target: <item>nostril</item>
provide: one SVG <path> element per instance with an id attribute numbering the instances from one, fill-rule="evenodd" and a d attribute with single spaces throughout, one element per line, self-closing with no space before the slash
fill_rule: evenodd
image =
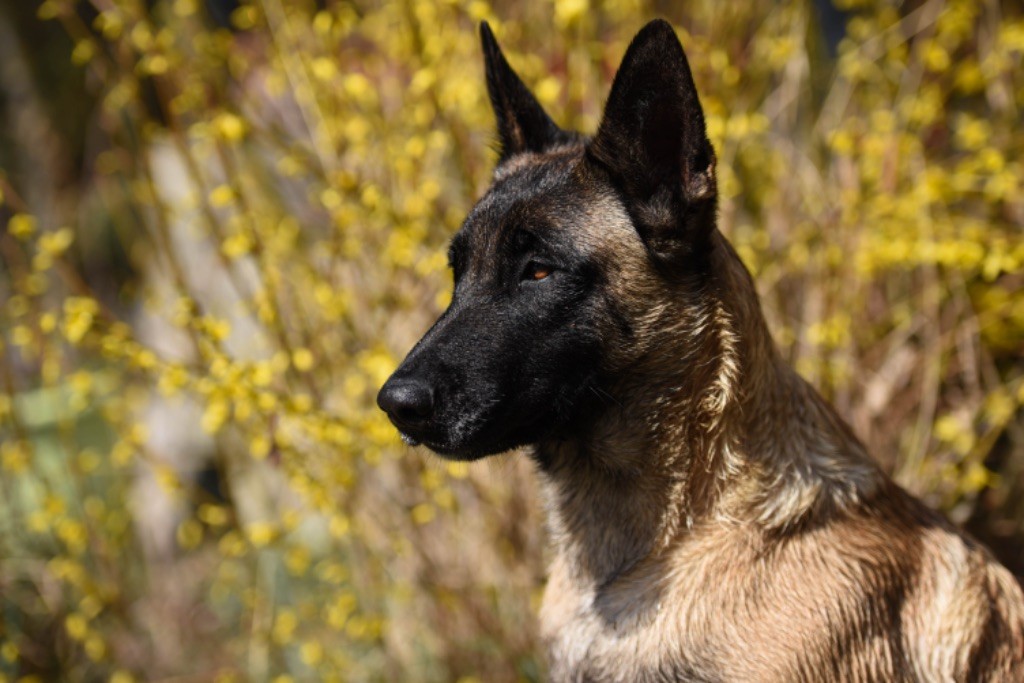
<path id="1" fill-rule="evenodd" d="M 417 380 L 409 379 L 393 380 L 387 382 L 378 395 L 378 404 L 394 421 L 407 423 L 420 421 L 430 416 L 433 411 L 433 390 L 427 383 Z"/>

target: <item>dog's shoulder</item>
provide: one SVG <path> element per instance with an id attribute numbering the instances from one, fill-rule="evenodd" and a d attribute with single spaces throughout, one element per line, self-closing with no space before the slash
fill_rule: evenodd
<path id="1" fill-rule="evenodd" d="M 986 548 L 937 514 L 927 509 L 916 517 L 925 520 L 917 529 L 919 557 L 911 590 L 901 612 L 907 648 L 915 653 L 915 671 L 920 678 L 927 680 L 1024 680 L 1024 594 L 1017 579 L 991 555 Z M 918 500 L 908 498 L 910 504 L 920 509 L 925 507 Z"/>
<path id="2" fill-rule="evenodd" d="M 829 641 L 819 654 L 830 667 L 845 676 L 888 661 L 892 668 L 886 675 L 921 680 L 1024 680 L 1024 596 L 1016 579 L 992 557 L 987 549 L 888 479 L 873 497 L 850 509 L 826 515 L 768 546 L 769 565 L 776 576 L 777 591 L 799 608 L 822 614 Z M 809 627 L 816 621 L 813 617 L 803 621 Z M 795 621 L 796 613 L 783 617 Z"/>
<path id="3" fill-rule="evenodd" d="M 889 481 L 875 497 L 852 509 L 821 512 L 821 519 L 809 518 L 799 528 L 760 530 L 745 524 L 694 529 L 689 540 L 632 568 L 605 585 L 587 585 L 572 576 L 572 567 L 554 564 L 542 616 L 554 667 L 564 681 L 591 674 L 597 680 L 663 680 L 667 671 L 686 680 L 801 680 L 830 671 L 831 680 L 1023 680 L 1024 676 L 1024 597 L 1015 578 L 992 558 L 986 549 Z"/>

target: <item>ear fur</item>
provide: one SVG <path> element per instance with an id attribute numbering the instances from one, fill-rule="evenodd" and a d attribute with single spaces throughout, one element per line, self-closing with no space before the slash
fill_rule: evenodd
<path id="1" fill-rule="evenodd" d="M 541 152 L 566 138 L 568 134 L 561 130 L 549 117 L 533 95 L 509 65 L 498 44 L 487 22 L 481 22 L 480 35 L 484 54 L 487 88 L 497 121 L 497 129 L 500 145 L 499 164 L 515 154 L 526 152 Z"/>
<path id="2" fill-rule="evenodd" d="M 615 77 L 598 132 L 588 147 L 588 156 L 606 170 L 622 194 L 634 223 L 651 252 L 657 257 L 668 260 L 700 256 L 707 248 L 710 235 L 714 228 L 717 195 L 714 151 L 706 135 L 704 116 L 684 51 L 671 25 L 663 20 L 655 20 L 646 25 L 631 42 Z"/>

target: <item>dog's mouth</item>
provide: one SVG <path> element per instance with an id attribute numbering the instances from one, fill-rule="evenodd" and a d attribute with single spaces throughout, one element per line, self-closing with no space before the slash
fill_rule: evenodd
<path id="1" fill-rule="evenodd" d="M 393 416 L 389 416 L 404 443 L 412 447 L 423 446 L 446 459 L 464 461 L 475 460 L 488 455 L 510 449 L 503 445 L 506 435 L 502 433 L 501 422 L 497 415 L 497 406 L 492 405 L 490 410 L 483 410 L 463 413 L 453 419 L 443 419 L 440 415 L 428 422 L 413 423 L 403 422 Z"/>
<path id="2" fill-rule="evenodd" d="M 408 445 L 414 447 L 422 446 L 442 457 L 450 460 L 463 461 L 476 460 L 490 453 L 473 448 L 472 445 L 453 443 L 450 439 L 414 436 L 406 432 L 400 430 L 399 434 L 403 442 Z"/>
<path id="3" fill-rule="evenodd" d="M 464 442 L 456 441 L 450 437 L 440 436 L 415 435 L 399 429 L 398 434 L 404 443 L 414 446 L 424 446 L 437 455 L 450 460 L 477 460 L 485 456 L 490 455 L 490 451 L 476 446 L 472 441 Z"/>
<path id="4" fill-rule="evenodd" d="M 457 459 L 462 459 L 460 456 L 461 451 L 448 440 L 442 437 L 434 437 L 422 435 L 416 436 L 399 428 L 399 434 L 402 441 L 407 445 L 413 447 L 417 447 L 422 446 L 442 456 Z"/>
<path id="5" fill-rule="evenodd" d="M 458 450 L 458 445 L 453 438 L 452 430 L 446 425 L 437 421 L 406 422 L 393 415 L 389 415 L 390 420 L 398 431 L 401 439 L 406 445 L 414 447 L 423 446 L 443 456 L 455 455 Z"/>
<path id="6" fill-rule="evenodd" d="M 406 445 L 414 447 L 424 446 L 434 451 L 441 452 L 447 447 L 448 439 L 441 430 L 432 429 L 425 425 L 415 425 L 403 424 L 391 416 L 391 421 L 398 431 L 401 439 Z"/>

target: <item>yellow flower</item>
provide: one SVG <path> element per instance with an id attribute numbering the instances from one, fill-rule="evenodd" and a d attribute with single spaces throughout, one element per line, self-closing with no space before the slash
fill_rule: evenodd
<path id="1" fill-rule="evenodd" d="M 301 372 L 309 371 L 313 367 L 314 361 L 314 357 L 310 350 L 305 348 L 297 348 L 292 355 L 292 361 L 295 368 Z"/>
<path id="2" fill-rule="evenodd" d="M 223 184 L 213 189 L 210 193 L 209 198 L 210 204 L 215 207 L 220 208 L 231 205 L 235 199 L 235 192 L 229 185 Z"/>
<path id="3" fill-rule="evenodd" d="M 24 241 L 30 238 L 37 231 L 37 221 L 35 217 L 31 215 L 22 213 L 17 213 L 10 218 L 7 226 L 9 233 L 18 239 Z"/>
<path id="4" fill-rule="evenodd" d="M 333 20 L 330 12 L 326 11 L 318 11 L 314 17 L 313 22 L 314 31 L 321 36 L 326 36 L 330 31 L 333 24 Z"/>
<path id="5" fill-rule="evenodd" d="M 71 56 L 71 61 L 76 65 L 84 65 L 91 61 L 96 56 L 96 45 L 90 38 L 85 38 L 80 40 L 76 43 Z"/>
<path id="6" fill-rule="evenodd" d="M 334 538 L 342 538 L 348 535 L 351 525 L 348 518 L 340 514 L 336 514 L 331 516 L 329 524 L 329 531 Z"/>
<path id="7" fill-rule="evenodd" d="M 278 534 L 278 530 L 273 524 L 266 522 L 257 522 L 249 525 L 246 529 L 246 534 L 251 544 L 257 548 L 263 547 L 274 541 Z"/>
<path id="8" fill-rule="evenodd" d="M 228 113 L 222 113 L 213 120 L 213 128 L 220 138 L 228 142 L 237 142 L 244 138 L 248 129 L 246 122 L 240 117 L 234 114 Z M 229 199 L 226 203 L 230 203 Z"/>
<path id="9" fill-rule="evenodd" d="M 555 21 L 560 27 L 564 28 L 578 21 L 588 10 L 588 0 L 556 0 L 554 8 L 554 15 Z"/>
<path id="10" fill-rule="evenodd" d="M 928 69 L 932 71 L 939 72 L 946 71 L 949 67 L 951 62 L 948 52 L 938 42 L 930 41 L 923 47 L 923 60 Z"/>
<path id="11" fill-rule="evenodd" d="M 210 434 L 214 434 L 218 432 L 227 420 L 230 415 L 230 407 L 226 400 L 219 398 L 212 398 L 208 403 L 200 421 L 201 426 L 204 431 Z"/>
<path id="12" fill-rule="evenodd" d="M 84 616 L 79 613 L 72 613 L 65 618 L 65 629 L 72 640 L 82 641 L 86 636 L 88 631 L 88 622 Z"/>
<path id="13" fill-rule="evenodd" d="M 247 548 L 246 543 L 240 534 L 234 531 L 228 531 L 221 539 L 218 544 L 218 550 L 220 554 L 226 557 L 239 557 L 245 554 Z"/>
<path id="14" fill-rule="evenodd" d="M 195 14 L 197 7 L 197 0 L 174 0 L 173 6 L 173 10 L 176 15 L 182 17 L 187 17 Z"/>
<path id="15" fill-rule="evenodd" d="M 186 550 L 193 549 L 201 543 L 203 535 L 202 526 L 194 519 L 187 519 L 180 524 L 177 529 L 176 536 L 179 546 Z"/>
<path id="16" fill-rule="evenodd" d="M 991 126 L 987 121 L 966 115 L 962 115 L 957 121 L 956 130 L 956 138 L 959 144 L 966 149 L 977 150 L 981 149 L 990 141 L 992 134 Z"/>
<path id="17" fill-rule="evenodd" d="M 223 526 L 230 521 L 230 516 L 226 508 L 222 506 L 209 504 L 203 504 L 198 507 L 197 514 L 198 518 L 204 523 L 211 526 Z"/>
<path id="18" fill-rule="evenodd" d="M 415 506 L 412 510 L 411 515 L 414 522 L 420 525 L 426 524 L 433 520 L 436 514 L 436 511 L 434 507 L 428 503 L 422 503 Z"/>
<path id="19" fill-rule="evenodd" d="M 64 316 L 63 329 L 65 337 L 72 343 L 79 343 L 91 328 L 95 317 L 99 310 L 98 304 L 93 299 L 86 297 L 69 297 L 64 302 Z"/>
<path id="20" fill-rule="evenodd" d="M 294 633 L 298 625 L 298 619 L 294 611 L 287 609 L 282 609 L 278 613 L 275 619 L 272 631 L 272 638 L 277 644 L 282 645 L 290 643 L 294 637 Z"/>
<path id="21" fill-rule="evenodd" d="M 310 69 L 314 77 L 322 81 L 328 81 L 333 79 L 339 73 L 334 59 L 326 57 L 320 57 L 313 60 L 310 66 Z"/>
<path id="22" fill-rule="evenodd" d="M 296 414 L 305 414 L 312 410 L 313 406 L 313 400 L 308 394 L 300 393 L 290 397 L 290 405 Z"/>
<path id="23" fill-rule="evenodd" d="M 51 20 L 56 18 L 61 15 L 65 7 L 63 3 L 58 0 L 47 0 L 41 4 L 37 11 L 37 17 L 42 20 Z"/>
<path id="24" fill-rule="evenodd" d="M 167 57 L 162 54 L 150 54 L 144 56 L 138 63 L 136 69 L 140 74 L 149 75 L 161 75 L 167 72 L 170 67 L 170 63 Z"/>
<path id="25" fill-rule="evenodd" d="M 30 452 L 23 442 L 11 440 L 0 444 L 0 467 L 7 472 L 14 474 L 22 473 L 27 469 L 30 463 Z"/>
<path id="26" fill-rule="evenodd" d="M 253 242 L 250 236 L 244 231 L 240 231 L 226 238 L 222 244 L 221 249 L 225 256 L 231 259 L 237 259 L 251 252 L 253 247 Z"/>
<path id="27" fill-rule="evenodd" d="M 100 636 L 94 633 L 90 633 L 86 638 L 84 644 L 84 649 L 88 658 L 95 662 L 101 661 L 107 653 L 107 649 L 106 644 Z"/>
<path id="28" fill-rule="evenodd" d="M 70 555 L 79 556 L 84 554 L 86 550 L 88 539 L 88 533 L 84 524 L 77 520 L 66 518 L 59 521 L 56 526 L 57 536 L 65 545 Z"/>
<path id="29" fill-rule="evenodd" d="M 535 94 L 538 100 L 543 104 L 550 105 L 556 102 L 561 92 L 561 81 L 553 76 L 550 76 L 541 80 L 537 85 L 535 89 Z"/>
<path id="30" fill-rule="evenodd" d="M 304 546 L 294 546 L 286 552 L 284 560 L 288 571 L 294 576 L 301 576 L 305 574 L 309 567 L 311 561 L 309 549 Z"/>
<path id="31" fill-rule="evenodd" d="M 314 641 L 306 641 L 300 648 L 300 657 L 307 666 L 314 667 L 322 661 L 324 652 L 321 643 Z"/>
<path id="32" fill-rule="evenodd" d="M 74 241 L 74 232 L 69 228 L 65 227 L 52 232 L 46 233 L 40 236 L 38 244 L 40 250 L 52 257 L 57 257 L 64 253 Z"/>
<path id="33" fill-rule="evenodd" d="M 249 451 L 252 456 L 258 460 L 266 458 L 270 453 L 273 447 L 273 441 L 265 434 L 257 434 L 249 441 Z"/>

